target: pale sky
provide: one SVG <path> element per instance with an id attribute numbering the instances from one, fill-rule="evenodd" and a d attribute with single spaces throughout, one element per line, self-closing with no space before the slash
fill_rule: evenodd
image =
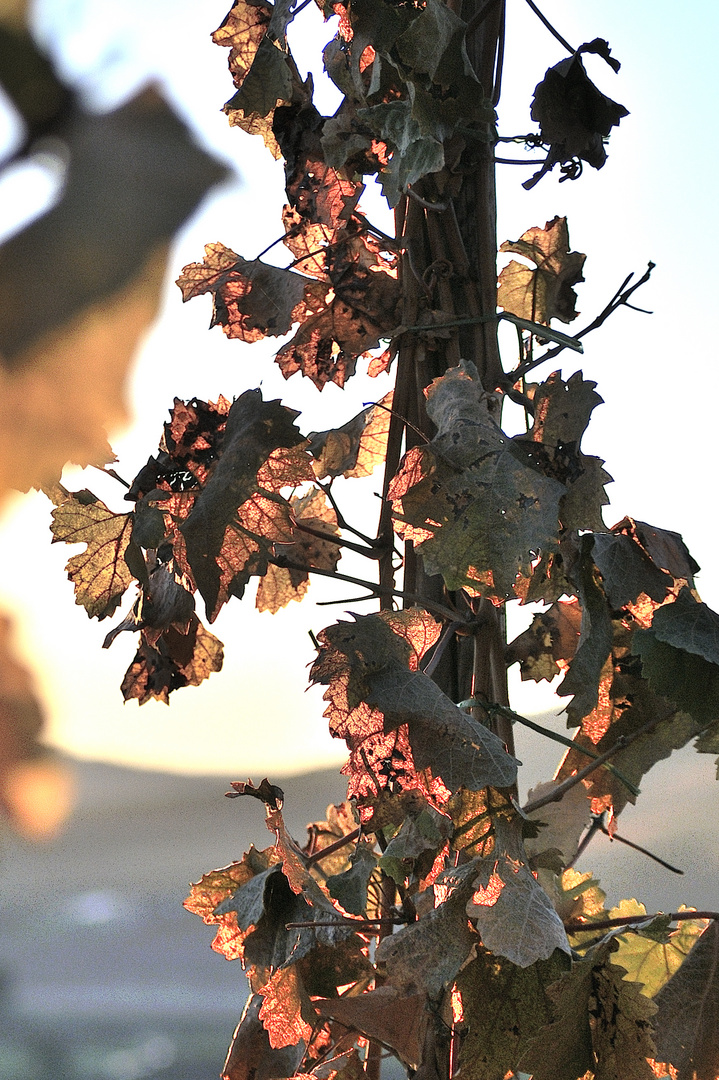
<path id="1" fill-rule="evenodd" d="M 630 270 L 642 274 L 649 259 L 657 263 L 651 282 L 634 299 L 655 312 L 651 317 L 623 310 L 587 340 L 583 358 L 565 352 L 559 361 L 565 378 L 580 366 L 607 402 L 595 411 L 583 448 L 604 457 L 615 482 L 609 488 L 608 526 L 626 514 L 681 533 L 703 570 L 697 581 L 704 600 L 719 609 L 719 570 L 713 566 L 716 514 L 714 447 L 716 338 L 714 315 L 716 226 L 714 191 L 719 163 L 714 129 L 718 78 L 714 53 L 719 17 L 715 4 L 700 1 L 680 10 L 668 1 L 544 0 L 543 10 L 573 45 L 605 36 L 623 67 L 617 76 L 597 57 L 586 64 L 601 88 L 631 111 L 611 136 L 607 166 L 597 174 L 588 166 L 579 182 L 559 184 L 552 174 L 528 194 L 520 186 L 532 170 L 508 166 L 499 171 L 499 240 L 516 238 L 528 228 L 566 213 L 573 249 L 587 253 L 585 284 L 578 286 L 579 329 L 600 311 Z M 114 619 L 98 624 L 77 607 L 63 568 L 73 549 L 49 543 L 49 503 L 40 495 L 14 499 L 0 524 L 0 600 L 16 617 L 19 647 L 35 673 L 48 716 L 47 741 L 83 757 L 158 768 L 251 775 L 288 772 L 345 760 L 344 745 L 329 739 L 319 690 L 306 691 L 306 666 L 315 654 L 306 630 L 318 630 L 342 616 L 343 606 L 317 608 L 311 601 L 343 594 L 315 579 L 308 599 L 274 616 L 256 614 L 249 599 L 231 602 L 211 629 L 225 641 L 225 668 L 202 685 L 173 693 L 170 704 L 123 705 L 118 685 L 137 648 L 135 635 L 122 634 L 107 652 L 99 648 Z M 225 52 L 208 39 L 225 14 L 229 0 L 138 0 L 100 4 L 87 0 L 41 0 L 34 18 L 43 38 L 99 108 L 117 105 L 153 74 L 202 142 L 236 167 L 239 176 L 209 198 L 174 244 L 162 316 L 144 342 L 128 392 L 135 421 L 132 431 L 111 437 L 120 473 L 130 479 L 156 447 L 172 397 L 231 398 L 261 383 L 265 396 L 302 410 L 303 431 L 334 426 L 386 392 L 387 382 L 356 376 L 344 392 L 330 384 L 321 395 L 299 375 L 285 383 L 271 359 L 273 347 L 228 341 L 218 328 L 208 332 L 209 298 L 183 305 L 173 281 L 185 263 L 201 259 L 204 243 L 218 240 L 250 259 L 281 233 L 282 171 L 269 159 L 260 139 L 230 128 L 219 108 L 232 92 Z M 532 131 L 528 107 L 535 84 L 564 53 L 522 0 L 511 0 L 500 134 Z M 304 33 L 291 42 L 301 70 L 308 67 L 313 33 L 331 36 L 311 5 L 298 21 Z M 340 503 L 365 524 L 376 510 L 379 473 Z M 515 688 L 514 707 L 528 713 L 562 708 L 557 698 L 531 684 Z M 71 487 L 88 486 L 118 510 L 125 510 L 121 488 L 92 473 L 65 478 Z M 18 191 L 31 191 L 27 175 L 0 192 L 0 213 L 23 214 Z M 368 197 L 362 205 L 381 224 L 378 200 Z M 337 103 L 330 88 L 321 106 L 330 113 Z M 507 156 L 523 157 L 522 147 L 506 147 Z"/>

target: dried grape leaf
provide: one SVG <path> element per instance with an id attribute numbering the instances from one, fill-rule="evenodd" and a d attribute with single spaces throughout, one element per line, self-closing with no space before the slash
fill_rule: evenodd
<path id="1" fill-rule="evenodd" d="M 535 615 L 530 627 L 507 645 L 506 658 L 508 667 L 517 661 L 520 665 L 521 677 L 523 681 L 531 679 L 538 682 L 544 679 L 550 681 L 561 672 L 560 661 L 564 667 L 574 657 L 579 642 L 582 611 L 576 600 L 556 602 L 544 612 Z"/>
<path id="2" fill-rule="evenodd" d="M 591 556 L 592 536 L 586 535 L 580 539 L 580 550 L 578 562 L 573 575 L 582 611 L 580 637 L 579 643 L 566 675 L 557 689 L 558 696 L 564 697 L 574 695 L 572 702 L 567 706 L 568 726 L 576 726 L 597 707 L 602 682 L 613 646 L 613 632 L 611 614 Z"/>
<path id="3" fill-rule="evenodd" d="M 126 590 L 133 580 L 133 576 L 124 558 L 132 533 L 134 517 L 133 513 L 115 514 L 90 492 L 84 491 L 73 493 L 52 512 L 52 542 L 83 543 L 87 546 L 83 553 L 72 556 L 66 566 L 67 573 L 75 588 L 76 603 L 84 607 L 90 617 L 96 617 L 100 620 L 114 614 Z"/>
<path id="4" fill-rule="evenodd" d="M 240 958 L 242 954 L 242 946 L 246 933 L 238 925 L 235 912 L 218 914 L 216 910 L 220 903 L 257 875 L 264 873 L 276 858 L 272 847 L 259 851 L 252 846 L 239 862 L 234 862 L 223 868 L 204 874 L 198 882 L 191 884 L 190 894 L 183 902 L 183 906 L 189 911 L 200 916 L 206 924 L 220 924 L 211 947 L 229 960 Z"/>
<path id="5" fill-rule="evenodd" d="M 208 292 L 213 294 L 213 311 L 212 326 L 220 325 L 227 336 L 251 343 L 268 336 L 282 336 L 304 315 L 308 279 L 299 274 L 263 263 L 259 260 L 247 261 L 220 243 L 206 244 L 202 263 L 191 263 L 184 267 L 177 283 L 182 292 L 184 302 Z"/>
<path id="6" fill-rule="evenodd" d="M 536 837 L 526 837 L 524 842 L 527 855 L 533 868 L 537 868 L 536 860 L 542 853 L 554 850 L 559 852 L 564 866 L 570 862 L 576 853 L 581 836 L 591 823 L 591 809 L 586 782 L 580 782 L 566 792 L 560 801 L 553 801 L 528 815 L 529 819 L 543 825 Z M 527 801 L 531 802 L 547 795 L 558 786 L 559 781 L 553 780 L 539 785 L 528 792 Z"/>
<path id="7" fill-rule="evenodd" d="M 316 999 L 313 1004 L 321 1016 L 330 1018 L 383 1044 L 396 1053 L 406 1065 L 416 1070 L 422 1061 L 425 1038 L 431 1015 L 426 1006 L 426 995 L 401 996 L 390 986 L 378 988 L 358 996 L 333 999 Z"/>
<path id="8" fill-rule="evenodd" d="M 279 1049 L 273 1049 L 270 1045 L 268 1033 L 259 1018 L 262 999 L 256 992 L 248 998 L 241 1020 L 235 1031 L 221 1075 L 221 1080 L 276 1080 L 276 1078 L 294 1076 L 301 1063 L 306 1048 L 303 1043 Z"/>
<path id="9" fill-rule="evenodd" d="M 585 161 L 596 169 L 602 168 L 606 161 L 605 142 L 611 131 L 629 111 L 602 93 L 588 77 L 580 54 L 584 52 L 599 53 L 617 72 L 618 64 L 609 55 L 607 41 L 596 39 L 581 46 L 576 53 L 547 70 L 543 80 L 536 87 L 531 109 L 531 118 L 540 124 L 540 139 L 549 145 L 549 153 L 541 169 L 522 185 L 529 190 L 556 164 L 563 164 L 565 176 L 576 178 L 581 172 L 581 166 L 577 169 L 573 167 L 573 159 Z"/>
<path id="10" fill-rule="evenodd" d="M 548 325 L 553 318 L 569 324 L 579 313 L 575 310 L 576 296 L 573 286 L 584 280 L 582 271 L 586 256 L 578 252 L 570 252 L 567 218 L 556 216 L 542 228 L 537 226 L 528 230 L 516 241 L 504 241 L 498 250 L 519 254 L 535 264 L 534 270 L 513 260 L 500 272 L 497 302 L 503 309 L 529 321 Z"/>
<path id="11" fill-rule="evenodd" d="M 240 87 L 223 107 L 231 126 L 237 126 L 250 134 L 260 134 L 269 150 L 276 159 L 281 156 L 281 151 L 273 130 L 274 113 L 278 106 L 289 104 L 292 98 L 293 86 L 292 74 L 287 54 L 279 44 L 265 36 L 259 44 L 250 69 L 245 76 Z"/>
<path id="12" fill-rule="evenodd" d="M 538 961 L 526 968 L 522 968 L 477 946 L 477 956 L 459 973 L 456 986 L 461 996 L 463 1017 L 462 1025 L 468 1027 L 460 1053 L 461 1074 L 467 1080 L 492 1080 L 513 1072 L 529 1041 L 552 1018 L 551 1003 L 546 988 L 557 981 L 569 967 L 569 961 L 565 953 L 558 950 L 547 959 Z"/>
<path id="13" fill-rule="evenodd" d="M 471 927 L 464 909 L 471 891 L 471 881 L 465 881 L 443 902 L 416 921 L 382 940 L 375 951 L 376 962 L 386 970 L 387 982 L 401 994 L 411 997 L 416 994 L 425 994 L 436 1000 L 447 986 L 451 985 L 478 941 L 477 935 Z"/>
<path id="14" fill-rule="evenodd" d="M 719 1071 L 719 927 L 714 920 L 700 937 L 679 969 L 660 991 L 655 1000 L 657 1008 L 655 1037 L 658 1059 L 673 1064 L 678 1071 L 679 1080 L 714 1080 Z"/>
<path id="15" fill-rule="evenodd" d="M 360 477 L 370 475 L 378 464 L 384 460 L 391 417 L 393 392 L 389 392 L 377 403 L 366 408 L 341 427 L 322 432 L 310 432 L 309 437 L 309 449 L 314 459 L 314 469 L 318 479 L 342 475 L 346 477 Z"/>
<path id="16" fill-rule="evenodd" d="M 700 568 L 689 552 L 679 533 L 656 528 L 640 521 L 626 517 L 612 528 L 612 532 L 628 536 L 639 543 L 653 562 L 668 573 L 678 582 L 685 583 L 690 589 L 694 589 L 694 576 Z"/>
<path id="17" fill-rule="evenodd" d="M 193 615 L 186 632 L 182 632 L 172 625 L 158 637 L 154 633 L 149 638 L 147 631 L 143 630 L 138 650 L 122 681 L 121 690 L 125 700 L 137 699 L 141 706 L 154 697 L 169 705 L 169 694 L 176 689 L 189 685 L 197 686 L 213 672 L 221 670 L 224 656 L 222 643 L 201 624 L 197 615 Z"/>
<path id="18" fill-rule="evenodd" d="M 294 423 L 297 413 L 281 405 L 279 401 L 264 402 L 260 390 L 244 392 L 233 404 L 228 414 L 221 453 L 205 485 L 195 500 L 190 512 L 179 527 L 186 543 L 186 556 L 196 584 L 204 599 L 208 615 L 214 619 L 224 576 L 230 578 L 237 570 L 231 565 L 226 576 L 218 560 L 226 541 L 226 533 L 239 512 L 249 514 L 250 533 L 255 525 L 259 537 L 267 504 L 254 500 L 250 506 L 244 506 L 256 491 L 258 471 L 277 447 L 293 448 L 303 440 Z M 284 501 L 277 495 L 271 501 L 282 510 Z"/>
<path id="19" fill-rule="evenodd" d="M 271 1048 L 278 1049 L 297 1045 L 302 1040 L 305 1044 L 309 1042 L 317 1019 L 296 964 L 291 964 L 275 971 L 269 981 L 259 992 L 264 999 L 258 1016 L 268 1034 Z"/>
<path id="20" fill-rule="evenodd" d="M 535 469 L 516 445 L 503 434 L 492 414 L 493 396 L 484 393 L 473 365 L 464 362 L 433 382 L 427 393 L 427 412 L 439 430 L 429 446 L 410 450 L 388 490 L 393 503 L 396 530 L 407 540 L 412 540 L 423 558 L 426 573 L 441 573 L 449 589 L 467 588 L 479 594 L 504 598 L 512 596 L 518 575 L 529 576 L 534 555 L 557 548 L 559 502 L 566 489 L 563 484 Z"/>
<path id="21" fill-rule="evenodd" d="M 290 503 L 293 522 L 290 536 L 281 540 L 281 546 L 276 549 L 276 554 L 294 563 L 330 571 L 335 570 L 341 554 L 341 548 L 329 538 L 340 536 L 335 512 L 327 501 L 323 492 L 314 489 L 302 497 L 294 497 Z M 256 597 L 257 610 L 275 612 L 293 600 L 302 600 L 309 586 L 310 578 L 307 571 L 270 565 L 265 575 L 261 578 Z M 326 534 L 328 539 L 324 539 L 316 533 Z M 314 531 L 303 531 L 303 527 Z"/>
<path id="22" fill-rule="evenodd" d="M 642 592 L 658 603 L 662 603 L 673 584 L 672 577 L 653 563 L 639 543 L 625 534 L 607 533 L 595 533 L 592 554 L 593 559 L 602 576 L 604 590 L 612 607 L 618 609 L 636 601 Z"/>
<path id="23" fill-rule="evenodd" d="M 236 0 L 220 26 L 211 36 L 213 42 L 219 46 L 230 48 L 228 64 L 235 86 L 239 89 L 251 67 L 259 47 L 268 29 L 273 13 L 273 6 L 267 3 Z"/>
<path id="24" fill-rule="evenodd" d="M 651 1038 L 651 1018 L 656 1010 L 654 1004 L 641 994 L 635 984 L 623 980 L 623 969 L 609 961 L 617 943 L 609 937 L 593 949 L 556 983 L 548 988 L 547 993 L 552 1003 L 553 1019 L 534 1036 L 519 1063 L 519 1069 L 532 1073 L 534 1080 L 576 1080 L 590 1071 L 599 1080 L 650 1080 L 654 1075 L 646 1059 L 656 1057 L 656 1051 Z"/>
<path id="25" fill-rule="evenodd" d="M 327 877 L 326 886 L 331 897 L 339 903 L 346 912 L 360 916 L 366 909 L 369 880 L 377 865 L 377 857 L 372 850 L 372 844 L 360 841 L 351 855 L 350 866 L 341 873 Z"/>
<path id="26" fill-rule="evenodd" d="M 466 906 L 467 915 L 476 920 L 478 931 L 486 948 L 496 955 L 504 957 L 523 969 L 540 960 L 547 960 L 556 950 L 570 951 L 563 925 L 549 897 L 529 869 L 521 838 L 521 824 L 497 820 L 495 824 L 496 839 L 493 853 L 476 864 L 477 874 L 472 883 L 475 891 Z"/>

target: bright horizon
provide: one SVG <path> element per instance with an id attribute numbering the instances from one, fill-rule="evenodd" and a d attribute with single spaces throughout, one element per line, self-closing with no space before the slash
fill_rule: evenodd
<path id="1" fill-rule="evenodd" d="M 715 344 L 712 328 L 715 222 L 711 215 L 718 150 L 709 140 L 718 81 L 712 52 L 719 15 L 707 2 L 694 7 L 695 24 L 676 25 L 674 5 L 588 1 L 579 14 L 568 0 L 547 0 L 542 9 L 573 44 L 605 36 L 623 67 L 618 76 L 594 57 L 587 61 L 601 88 L 631 111 L 610 139 L 608 164 L 598 174 L 589 168 L 574 185 L 547 176 L 530 194 L 520 189 L 531 168 L 499 167 L 499 240 L 511 239 L 559 214 L 567 215 L 572 249 L 587 252 L 586 283 L 578 287 L 580 316 L 567 332 L 577 331 L 599 312 L 629 272 L 641 277 L 650 259 L 658 264 L 651 281 L 634 299 L 654 317 L 622 310 L 586 340 L 584 357 L 561 355 L 563 377 L 581 368 L 607 402 L 592 416 L 585 451 L 603 456 L 614 479 L 604 520 L 610 526 L 626 514 L 681 533 L 703 570 L 697 584 L 704 600 L 719 607 L 719 568 L 712 567 L 716 514 L 713 495 Z M 343 594 L 315 578 L 308 599 L 273 616 L 254 612 L 251 597 L 228 605 L 211 629 L 225 642 L 225 668 L 200 686 L 173 693 L 170 704 L 123 705 L 118 685 L 137 648 L 135 635 L 124 634 L 105 652 L 101 641 L 127 608 L 100 625 L 77 606 L 63 567 L 75 548 L 49 544 L 49 502 L 41 495 L 10 499 L 0 524 L 1 602 L 14 617 L 20 651 L 35 674 L 48 717 L 46 742 L 78 756 L 143 767 L 224 774 L 292 773 L 345 761 L 344 743 L 329 738 L 319 688 L 306 691 L 306 666 L 315 654 L 309 636 L 358 605 L 316 607 L 314 602 Z M 81 72 L 104 108 L 116 104 L 153 73 L 197 135 L 241 172 L 209 198 L 174 243 L 162 313 L 141 348 L 128 391 L 133 419 L 131 430 L 109 439 L 119 458 L 117 469 L 128 480 L 155 450 L 173 397 L 232 397 L 261 383 L 264 395 L 301 410 L 302 431 L 335 426 L 387 391 L 389 380 L 354 376 L 345 392 L 330 384 L 320 395 L 306 379 L 283 380 L 266 345 L 245 346 L 208 329 L 209 299 L 182 305 L 174 280 L 185 263 L 200 260 L 205 242 L 220 241 L 250 259 L 279 235 L 283 192 L 281 165 L 270 162 L 260 139 L 229 128 L 219 108 L 232 91 L 224 51 L 211 44 L 208 36 L 223 19 L 230 0 L 205 5 L 129 2 L 114 28 L 127 56 L 100 79 L 110 35 L 99 6 L 72 5 L 76 29 L 68 31 L 70 0 L 42 0 L 35 20 L 64 53 L 66 69 Z M 511 135 L 530 130 L 529 103 L 535 83 L 563 53 L 521 0 L 511 7 L 500 131 Z M 561 702 L 542 686 L 521 687 L 512 671 L 513 702 L 518 711 L 560 711 Z M 87 486 L 117 509 L 124 509 L 121 488 L 91 469 L 83 477 L 74 469 L 64 481 L 74 488 Z M 363 483 L 353 518 L 363 522 L 376 506 L 380 473 Z M 161 27 L 174 18 L 172 51 L 161 39 Z M 376 200 L 369 196 L 362 204 L 379 223 Z M 516 52 L 520 30 L 528 42 L 524 56 Z M 305 50 L 297 51 L 299 67 L 308 66 Z M 522 157 L 522 147 L 509 146 L 508 156 Z M 302 19 L 321 22 L 311 8 Z"/>

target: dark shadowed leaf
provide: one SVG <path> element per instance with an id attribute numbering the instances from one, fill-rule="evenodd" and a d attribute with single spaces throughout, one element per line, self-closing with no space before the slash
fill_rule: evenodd
<path id="1" fill-rule="evenodd" d="M 592 536 L 585 536 L 580 541 L 580 558 L 573 576 L 582 610 L 580 638 L 577 651 L 563 680 L 556 693 L 563 697 L 574 695 L 572 702 L 567 706 L 568 724 L 574 727 L 597 706 L 600 682 L 612 648 L 613 639 L 611 614 L 590 553 L 592 544 Z"/>
<path id="2" fill-rule="evenodd" d="M 568 968 L 570 963 L 565 953 L 558 950 L 547 960 L 541 960 L 523 969 L 478 945 L 476 958 L 461 971 L 456 982 L 461 996 L 463 1016 L 462 1023 L 468 1027 L 460 1055 L 461 1074 L 467 1080 L 493 1080 L 514 1070 L 529 1041 L 552 1018 L 551 1001 L 547 995 L 547 987 L 558 980 Z"/>
<path id="3" fill-rule="evenodd" d="M 657 1012 L 655 1038 L 659 1060 L 672 1063 L 678 1071 L 679 1080 L 714 1080 L 719 1072 L 719 926 L 714 920 L 693 947 L 688 957 L 656 997 Z"/>
<path id="4" fill-rule="evenodd" d="M 639 543 L 624 534 L 606 533 L 595 533 L 592 554 L 594 561 L 602 576 L 604 590 L 611 605 L 617 609 L 636 601 L 641 593 L 645 593 L 655 602 L 662 603 L 673 583 L 671 576 L 663 571 L 651 561 Z"/>
<path id="5" fill-rule="evenodd" d="M 258 1016 L 264 999 L 256 992 L 248 999 L 240 1023 L 235 1031 L 221 1075 L 221 1080 L 276 1080 L 276 1078 L 293 1076 L 300 1065 L 305 1049 L 303 1043 L 274 1050 L 270 1045 L 268 1034 Z"/>
<path id="6" fill-rule="evenodd" d="M 361 915 L 366 910 L 369 879 L 377 864 L 377 856 L 373 853 L 371 844 L 360 841 L 351 856 L 351 866 L 342 873 L 328 877 L 326 883 L 329 894 L 350 914 Z"/>
<path id="7" fill-rule="evenodd" d="M 180 687 L 198 685 L 213 672 L 221 670 L 224 656 L 222 643 L 201 624 L 197 615 L 193 615 L 186 632 L 182 632 L 172 625 L 158 637 L 143 629 L 138 651 L 123 680 L 121 690 L 125 700 L 137 699 L 141 706 L 154 697 L 169 705 L 169 694 Z"/>
<path id="8" fill-rule="evenodd" d="M 426 1005 L 426 995 L 401 996 L 390 986 L 379 988 L 358 996 L 326 1000 L 322 999 L 315 1000 L 314 1005 L 321 1016 L 335 1019 L 347 1027 L 373 1038 L 397 1053 L 410 1068 L 416 1069 L 421 1062 L 425 1036 L 430 1019 L 430 1014 Z"/>
<path id="9" fill-rule="evenodd" d="M 708 925 L 707 920 L 681 920 L 674 931 L 668 932 L 669 919 L 662 916 L 618 936 L 619 947 L 614 957 L 615 963 L 626 971 L 626 978 L 638 984 L 643 994 L 652 1000 L 681 966 L 699 937 Z M 646 908 L 635 900 L 624 900 L 616 907 L 607 912 L 608 919 L 646 914 Z M 688 910 L 682 905 L 680 911 Z"/>
<path id="10" fill-rule="evenodd" d="M 507 664 L 520 663 L 521 680 L 550 681 L 562 671 L 558 662 L 562 661 L 564 667 L 574 657 L 579 640 L 582 612 L 576 600 L 556 602 L 545 611 L 535 616 L 530 627 L 511 642 L 507 647 Z"/>

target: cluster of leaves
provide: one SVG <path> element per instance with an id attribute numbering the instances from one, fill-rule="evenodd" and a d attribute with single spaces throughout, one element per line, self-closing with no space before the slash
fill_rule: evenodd
<path id="1" fill-rule="evenodd" d="M 140 632 L 140 647 L 121 685 L 125 699 L 168 701 L 170 692 L 185 685 L 197 685 L 223 665 L 222 643 L 202 625 L 195 611 L 195 592 L 199 592 L 211 623 L 230 597 L 242 597 L 251 576 L 260 579 L 255 601 L 259 610 L 276 611 L 306 594 L 311 569 L 333 571 L 341 553 L 336 515 L 316 477 L 368 474 L 385 453 L 388 402 L 368 407 L 341 428 L 303 437 L 295 423 L 298 414 L 275 401 L 265 402 L 258 390 L 245 392 L 234 402 L 175 401 L 157 455 L 150 457 L 124 495 L 135 507 L 124 513 L 112 511 L 90 491 L 69 492 L 60 485 L 47 489 L 56 504 L 52 521 L 53 542 L 83 543 L 86 550 L 70 558 L 66 570 L 75 587 L 76 601 L 100 621 L 114 614 L 134 580 L 139 591 L 127 615 L 104 639 L 107 648 L 121 631 Z"/>
<path id="2" fill-rule="evenodd" d="M 251 993 L 224 1066 L 225 1080 L 375 1076 L 376 1049 L 383 1046 L 423 1080 L 497 1080 L 520 1070 L 540 1078 L 644 1078 L 674 1069 L 681 1079 L 713 1080 L 718 1073 L 716 928 L 690 920 L 676 932 L 634 904 L 607 913 L 595 881 L 570 869 L 581 841 L 599 814 L 616 818 L 651 765 L 694 738 L 701 752 L 719 752 L 719 617 L 700 601 L 693 584 L 697 568 L 678 535 L 628 519 L 607 530 L 604 462 L 580 446 L 599 395 L 581 372 L 528 385 L 513 371 L 480 378 L 481 356 L 459 362 L 457 325 L 494 319 L 471 289 L 441 292 L 441 276 L 471 280 L 465 245 L 454 245 L 451 266 L 425 259 L 436 224 L 386 237 L 358 209 L 364 176 L 375 175 L 406 226 L 408 199 L 459 232 L 454 202 L 494 142 L 494 109 L 468 58 L 467 43 L 492 5 L 468 23 L 439 0 L 326 2 L 323 13 L 340 15 L 338 33 L 324 51 L 325 68 L 345 97 L 333 118 L 320 116 L 290 54 L 286 31 L 293 12 L 287 0 L 238 0 L 212 38 L 228 52 L 235 93 L 224 107 L 231 124 L 260 137 L 286 165 L 282 239 L 294 261 L 282 269 L 214 244 L 178 278 L 184 299 L 211 293 L 214 325 L 244 343 L 292 334 L 276 355 L 285 378 L 300 370 L 318 386 L 345 384 L 363 358 L 375 376 L 401 354 L 397 412 L 387 397 L 338 428 L 302 435 L 295 411 L 250 389 L 232 402 L 176 401 L 158 449 L 128 487 L 129 512 L 111 511 L 90 492 L 52 488 L 54 540 L 86 545 L 66 566 L 80 604 L 98 620 L 113 615 L 134 580 L 139 593 L 105 644 L 125 630 L 140 633 L 139 648 L 122 684 L 125 698 L 167 700 L 174 688 L 197 684 L 222 665 L 222 646 L 195 614 L 198 592 L 210 623 L 257 578 L 256 605 L 273 612 L 304 595 L 312 572 L 334 576 L 343 546 L 384 564 L 382 587 L 383 611 L 332 624 L 319 633 L 311 680 L 324 686 L 330 731 L 348 745 L 348 800 L 312 826 L 304 849 L 286 832 L 278 787 L 236 783 L 232 793 L 264 801 L 274 845 L 208 874 L 194 885 L 185 906 L 217 927 L 213 948 L 245 967 Z M 523 679 L 559 676 L 573 738 L 554 780 L 517 805 L 517 762 L 494 727 L 512 711 L 485 695 L 459 705 L 430 677 L 455 635 L 481 639 L 498 609 L 509 602 L 546 605 L 526 632 L 491 656 L 495 669 L 519 663 Z M 549 156 L 536 180 L 558 163 L 567 177 L 583 159 L 598 169 L 605 161 L 604 139 L 627 111 L 599 93 L 588 78 L 580 54 L 596 52 L 616 69 L 606 43 L 597 38 L 547 73 L 531 107 Z M 510 262 L 500 276 L 496 304 L 520 324 L 541 342 L 553 319 L 572 322 L 585 256 L 570 250 L 566 219 L 559 217 L 501 246 L 529 263 Z M 366 475 L 386 460 L 382 521 L 374 540 L 346 524 L 330 492 L 334 477 Z M 393 610 L 393 531 L 436 588 L 422 606 Z M 505 393 L 524 404 L 528 429 L 512 437 L 500 427 Z M 429 386 L 401 360 L 417 340 L 436 363 Z M 457 296 L 468 297 L 469 313 L 456 310 Z M 604 933 L 617 918 L 631 923 Z"/>

